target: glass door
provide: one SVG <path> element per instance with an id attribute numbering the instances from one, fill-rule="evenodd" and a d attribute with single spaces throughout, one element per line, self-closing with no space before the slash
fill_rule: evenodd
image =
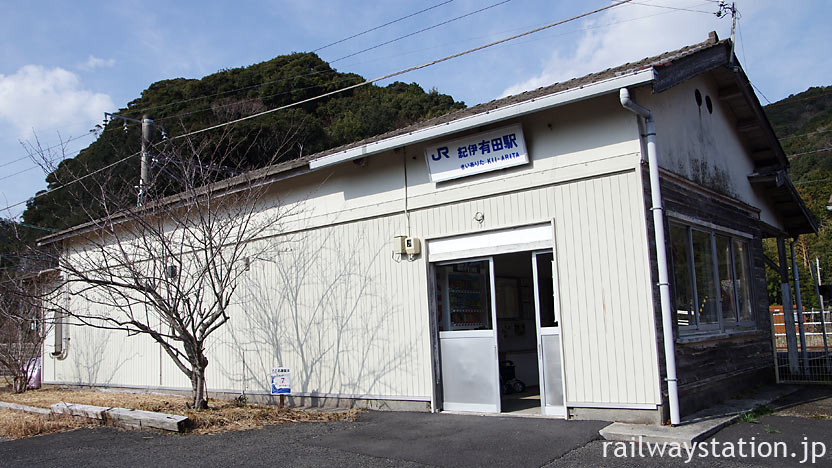
<path id="1" fill-rule="evenodd" d="M 492 257 L 488 257 L 460 262 L 439 263 L 434 267 L 435 279 L 436 308 L 441 362 L 442 400 L 443 409 L 453 411 L 500 412 L 499 375 L 496 324 L 495 291 Z"/>
<path id="2" fill-rule="evenodd" d="M 564 400 L 563 370 L 561 355 L 562 347 L 556 297 L 557 288 L 556 271 L 554 267 L 554 259 L 552 251 L 533 253 L 533 274 L 534 278 L 537 336 L 538 363 L 540 371 L 541 404 L 543 414 L 566 417 L 566 410 Z"/>

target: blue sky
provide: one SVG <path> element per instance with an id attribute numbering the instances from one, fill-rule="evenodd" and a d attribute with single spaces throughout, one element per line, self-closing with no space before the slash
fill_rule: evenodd
<path id="1" fill-rule="evenodd" d="M 197 78 L 223 69 L 250 65 L 286 53 L 311 50 L 430 7 L 427 11 L 317 52 L 340 71 L 357 73 L 369 79 L 614 3 L 607 0 L 567 1 L 524 0 L 326 1 L 144 1 L 74 2 L 44 0 L 37 2 L 15 2 L 4 7 L 0 29 L 0 208 L 26 199 L 45 187 L 44 175 L 26 156 L 20 141 L 33 143 L 35 134 L 43 147 L 78 137 L 65 146 L 70 156 L 93 141 L 87 131 L 102 120 L 103 113 L 121 108 L 154 81 L 178 77 Z M 603 69 L 704 40 L 712 29 L 723 38 L 730 36 L 730 18 L 716 18 L 716 0 L 635 0 L 634 4 L 622 5 L 593 16 L 397 78 L 446 93 L 471 105 Z M 827 60 L 832 43 L 828 22 L 832 14 L 832 1 L 745 0 L 736 2 L 740 13 L 737 54 L 764 102 L 777 100 L 810 87 L 832 85 L 832 62 Z M 448 23 L 342 60 L 336 59 L 443 22 Z M 21 206 L 3 212 L 0 216 L 16 216 L 23 210 Z"/>

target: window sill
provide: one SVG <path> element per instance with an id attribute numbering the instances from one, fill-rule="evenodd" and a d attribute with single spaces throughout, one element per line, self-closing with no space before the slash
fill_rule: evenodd
<path id="1" fill-rule="evenodd" d="M 761 331 L 755 328 L 753 329 L 734 329 L 716 332 L 705 332 L 698 334 L 691 334 L 679 336 L 675 340 L 677 344 L 684 344 L 699 343 L 711 341 L 727 340 L 742 337 L 751 337 L 761 335 Z"/>

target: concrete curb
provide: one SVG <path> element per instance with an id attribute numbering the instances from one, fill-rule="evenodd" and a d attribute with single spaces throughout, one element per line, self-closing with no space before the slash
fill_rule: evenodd
<path id="1" fill-rule="evenodd" d="M 682 423 L 676 427 L 666 426 L 655 426 L 620 423 L 614 423 L 600 430 L 600 434 L 604 439 L 613 441 L 661 444 L 666 443 L 680 444 L 685 447 L 689 447 L 710 437 L 723 428 L 733 423 L 744 413 L 774 401 L 797 391 L 798 387 L 786 386 L 765 387 L 750 398 L 727 401 L 720 405 L 694 414 L 683 419 Z"/>
<path id="2" fill-rule="evenodd" d="M 35 414 L 46 415 L 52 414 L 51 411 L 46 409 L 17 404 L 4 402 L 0 401 L 0 409 L 5 409 L 13 411 L 26 412 Z"/>
<path id="3" fill-rule="evenodd" d="M 153 429 L 177 432 L 181 432 L 190 420 L 185 416 L 121 408 L 115 408 L 75 404 L 61 402 L 51 406 L 52 412 L 56 414 L 67 414 L 111 422 L 120 427 L 135 429 Z"/>
<path id="4" fill-rule="evenodd" d="M 0 409 L 25 412 L 42 415 L 63 414 L 97 420 L 104 422 L 110 422 L 119 427 L 134 429 L 152 429 L 176 432 L 182 432 L 190 420 L 185 416 L 121 408 L 113 408 L 88 405 L 75 404 L 64 402 L 54 404 L 48 409 L 4 402 L 0 402 Z"/>

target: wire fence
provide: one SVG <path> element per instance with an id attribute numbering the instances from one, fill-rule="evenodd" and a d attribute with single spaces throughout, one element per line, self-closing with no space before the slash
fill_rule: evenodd
<path id="1" fill-rule="evenodd" d="M 805 310 L 801 313 L 795 310 L 789 318 L 780 309 L 772 312 L 772 320 L 775 364 L 778 383 L 821 383 L 832 384 L 832 336 L 832 310 L 822 311 L 818 309 Z M 788 333 L 791 327 L 794 333 Z"/>

